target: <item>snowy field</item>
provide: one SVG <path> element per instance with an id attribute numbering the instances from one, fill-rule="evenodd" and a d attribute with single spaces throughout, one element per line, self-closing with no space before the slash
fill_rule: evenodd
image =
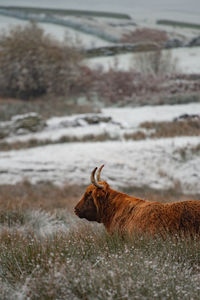
<path id="1" fill-rule="evenodd" d="M 10 143 L 28 141 L 32 139 L 36 139 L 41 141 L 47 139 L 51 141 L 55 141 L 63 137 L 73 137 L 82 138 L 89 134 L 96 135 L 107 133 L 112 137 L 115 137 L 119 139 L 126 133 L 134 132 L 138 130 L 141 123 L 146 122 L 157 122 L 172 121 L 176 118 L 182 115 L 187 114 L 193 115 L 194 114 L 200 113 L 200 103 L 189 103 L 191 104 L 179 105 L 169 105 L 147 106 L 132 108 L 104 108 L 99 116 L 102 117 L 111 117 L 111 122 L 101 122 L 98 124 L 88 124 L 85 120 L 85 118 L 95 116 L 95 114 L 86 114 L 61 117 L 54 117 L 47 120 L 47 127 L 45 127 L 43 131 L 37 133 L 14 135 L 4 139 L 3 141 Z"/>
<path id="2" fill-rule="evenodd" d="M 83 48 L 88 49 L 94 47 L 101 47 L 113 44 L 97 37 L 68 28 L 59 25 L 53 24 L 42 23 L 38 23 L 38 24 L 45 32 L 45 33 L 49 34 L 53 37 L 59 41 L 69 40 L 70 39 L 72 43 L 74 43 Z M 28 24 L 30 22 L 22 20 L 21 20 L 14 18 L 0 15 L 0 31 L 6 31 L 14 27 L 15 26 L 24 26 Z"/>
<path id="3" fill-rule="evenodd" d="M 199 142 L 199 137 L 188 138 L 174 138 L 146 141 L 129 142 L 77 143 L 61 144 L 39 147 L 34 149 L 14 151 L 0 153 L 0 163 L 1 167 L 0 174 L 0 178 L 1 184 L 8 183 L 15 183 L 24 179 L 27 179 L 34 183 L 35 182 L 49 180 L 57 184 L 67 183 L 70 184 L 89 184 L 90 180 L 90 174 L 94 167 L 105 164 L 105 168 L 103 176 L 113 187 L 128 186 L 138 187 L 147 186 L 157 189 L 165 189 L 174 188 L 178 182 L 185 193 L 200 193 L 200 155 L 190 155 L 190 148 L 195 147 Z M 178 150 L 182 148 L 188 150 L 188 157 L 184 160 Z"/>
<path id="4" fill-rule="evenodd" d="M 95 48 L 112 45 L 112 43 L 94 35 L 89 34 L 75 30 L 71 28 L 62 26 L 61 25 L 42 23 L 38 23 L 41 28 L 43 28 L 46 33 L 51 35 L 59 41 L 68 40 L 85 49 Z M 168 50 L 164 50 L 164 52 L 169 51 L 173 60 L 176 61 L 176 67 L 177 71 L 189 74 L 192 73 L 200 73 L 200 47 L 196 47 L 190 48 L 184 47 L 182 48 Z M 124 70 L 128 70 L 132 68 L 138 69 L 137 62 L 137 54 L 121 54 L 121 55 L 93 58 L 85 61 L 92 68 L 99 66 L 103 67 L 103 69 L 107 70 L 111 67 L 115 66 L 117 61 L 117 68 Z M 146 27 L 157 28 L 167 30 L 170 35 L 175 38 L 185 36 L 186 41 L 188 41 L 192 38 L 198 36 L 199 31 L 192 29 L 181 29 L 168 26 L 162 27 L 157 26 L 153 20 L 140 20 L 138 24 L 139 27 Z M 15 18 L 7 17 L 0 15 L 0 31 L 4 31 L 17 25 L 22 25 L 28 24 L 28 21 L 19 20 Z M 106 25 L 101 21 L 98 25 L 99 30 L 103 32 L 106 30 L 113 37 L 120 37 L 123 32 L 123 26 L 120 28 L 113 28 Z M 88 20 L 80 21 L 84 24 Z M 132 27 L 133 31 L 137 27 Z M 123 22 L 119 20 L 118 22 Z"/>
<path id="5" fill-rule="evenodd" d="M 101 142 L 70 143 L 53 145 L 38 147 L 34 149 L 3 152 L 0 153 L 0 177 L 1 183 L 15 183 L 26 178 L 32 182 L 49 180 L 57 184 L 69 183 L 72 184 L 89 184 L 89 174 L 94 167 L 103 163 L 106 165 L 104 173 L 105 177 L 113 187 L 124 186 L 147 186 L 158 189 L 166 189 L 173 188 L 178 182 L 185 193 L 200 193 L 200 157 L 197 153 L 192 155 L 191 149 L 196 147 L 200 142 L 199 137 L 179 137 L 153 140 L 149 139 L 142 141 L 132 141 L 130 142 L 121 140 L 117 141 Z M 143 121 L 171 121 L 175 118 L 183 114 L 194 114 L 200 112 L 200 104 L 193 103 L 185 105 L 163 106 L 132 108 L 125 108 L 121 109 L 117 108 L 104 109 L 102 115 L 111 117 L 113 123 L 109 124 L 90 125 L 82 123 L 82 126 L 69 126 L 76 120 L 78 116 L 54 118 L 47 120 L 48 127 L 40 133 L 9 137 L 6 142 L 22 141 L 34 138 L 39 140 L 48 139 L 55 140 L 64 136 L 75 136 L 79 137 L 89 133 L 95 135 L 106 131 L 118 136 L 127 130 L 135 130 Z M 186 155 L 182 157 L 182 149 Z"/>

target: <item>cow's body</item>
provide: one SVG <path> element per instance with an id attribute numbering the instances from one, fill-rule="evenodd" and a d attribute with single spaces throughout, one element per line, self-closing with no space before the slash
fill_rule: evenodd
<path id="1" fill-rule="evenodd" d="M 82 198 L 75 208 L 75 213 L 81 218 L 85 218 L 90 221 L 96 221 L 104 224 L 108 232 L 112 233 L 116 231 L 121 234 L 128 233 L 128 234 L 137 233 L 149 233 L 153 235 L 158 233 L 163 234 L 167 233 L 174 234 L 178 233 L 191 234 L 200 234 L 200 201 L 187 201 L 168 203 L 152 202 L 129 196 L 126 194 L 112 190 L 106 182 L 99 182 L 95 187 L 95 182 L 86 189 L 86 191 Z"/>

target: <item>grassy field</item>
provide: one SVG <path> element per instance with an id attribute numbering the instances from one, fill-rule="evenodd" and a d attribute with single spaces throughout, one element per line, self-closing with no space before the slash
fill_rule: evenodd
<path id="1" fill-rule="evenodd" d="M 199 281 L 200 277 L 200 241 L 194 238 L 168 237 L 165 241 L 159 237 L 152 239 L 146 236 L 134 236 L 128 239 L 124 237 L 123 239 L 116 235 L 109 236 L 101 225 L 80 220 L 73 214 L 73 208 L 84 191 L 84 187 L 72 186 L 66 186 L 62 188 L 56 187 L 49 182 L 32 185 L 27 181 L 14 185 L 8 185 L 0 186 L 0 206 L 1 210 L 0 219 L 0 287 L 1 291 L 0 299 L 109 299 L 199 299 L 200 295 Z M 175 191 L 161 192 L 140 189 L 136 191 L 136 195 L 146 195 L 150 200 L 171 201 L 185 199 L 186 195 L 179 194 Z M 187 196 L 191 199 L 196 197 Z"/>
<path id="2" fill-rule="evenodd" d="M 103 230 L 94 227 L 85 225 L 76 230 L 72 230 L 67 233 L 59 231 L 50 236 L 44 238 L 38 237 L 30 230 L 23 233 L 17 229 L 11 230 L 2 230 L 0 237 L 1 280 L 0 285 L 3 292 L 1 299 L 14 299 L 17 295 L 24 299 L 70 299 L 148 299 L 152 298 L 163 299 L 199 299 L 200 293 L 199 283 L 200 269 L 200 244 L 198 240 L 184 239 L 168 239 L 164 241 L 159 238 L 152 240 L 146 237 L 134 237 L 130 240 L 123 240 L 116 236 L 109 237 Z"/>
<path id="3" fill-rule="evenodd" d="M 130 240 L 123 240 L 116 236 L 111 237 L 101 230 L 91 226 L 82 226 L 76 231 L 69 231 L 69 233 L 58 232 L 53 235 L 42 239 L 37 237 L 31 232 L 22 233 L 17 230 L 10 232 L 5 230 L 1 231 L 0 242 L 1 280 L 0 284 L 2 293 L 1 299 L 14 299 L 17 295 L 21 299 L 199 299 L 200 293 L 199 281 L 200 271 L 200 242 L 195 239 L 168 239 L 164 241 L 159 238 L 152 240 L 146 237 L 134 237 Z"/>

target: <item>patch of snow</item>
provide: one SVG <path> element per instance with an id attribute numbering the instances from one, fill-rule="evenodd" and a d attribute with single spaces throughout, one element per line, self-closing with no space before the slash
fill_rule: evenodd
<path id="1" fill-rule="evenodd" d="M 101 135 L 107 133 L 112 137 L 117 136 L 118 138 L 123 131 L 124 130 L 120 131 L 120 123 L 116 122 L 111 122 L 109 123 L 105 122 L 101 122 L 97 124 L 89 124 L 83 119 L 87 117 L 92 115 L 90 114 L 84 115 L 76 115 L 68 117 L 53 117 L 47 121 L 47 127 L 45 127 L 43 131 L 35 133 L 31 133 L 22 135 L 14 135 L 3 140 L 9 143 L 20 141 L 22 142 L 34 139 L 41 141 L 44 140 L 49 140 L 53 142 L 57 141 L 63 137 L 73 138 L 77 138 L 81 139 L 89 135 L 96 136 Z M 100 116 L 107 117 L 101 113 Z"/>
<path id="2" fill-rule="evenodd" d="M 193 114 L 200 113 L 200 103 L 188 103 L 190 104 L 169 105 L 165 105 L 149 106 L 149 105 L 141 107 L 129 108 L 110 108 L 102 109 L 102 112 L 106 115 L 111 116 L 113 120 L 121 123 L 125 125 L 126 123 L 126 127 L 138 127 L 142 123 L 147 121 L 149 122 L 154 121 L 152 122 L 173 121 L 177 117 L 184 114 Z"/>
<path id="3" fill-rule="evenodd" d="M 103 163 L 106 165 L 103 176 L 113 187 L 122 186 L 136 186 L 141 187 L 145 185 L 153 188 L 162 189 L 172 188 L 178 181 L 185 193 L 200 193 L 200 157 L 197 155 L 193 155 L 184 160 L 179 152 L 179 148 L 189 149 L 199 144 L 199 137 L 180 138 L 169 138 L 165 139 L 123 142 L 85 143 L 73 143 L 52 145 L 25 150 L 5 152 L 0 152 L 0 180 L 1 184 L 8 183 L 15 183 L 25 178 L 33 182 L 49 180 L 57 184 L 69 183 L 72 184 L 89 184 L 90 180 L 90 173 L 93 168 Z"/>
<path id="4" fill-rule="evenodd" d="M 24 26 L 29 23 L 26 21 L 21 20 L 14 18 L 0 15 L 0 31 L 4 31 L 9 29 L 15 26 Z"/>
<path id="5" fill-rule="evenodd" d="M 179 67 L 181 72 L 188 74 L 192 73 L 196 73 L 199 74 L 200 72 L 200 47 L 193 47 L 189 48 L 184 48 L 172 49 L 172 57 L 178 60 L 178 66 Z"/>
<path id="6" fill-rule="evenodd" d="M 98 37 L 96 37 L 93 35 L 88 34 L 74 30 L 69 28 L 65 28 L 65 34 L 64 36 L 67 42 L 68 39 L 74 41 L 75 45 L 82 47 L 80 48 L 88 49 L 98 47 L 102 47 L 106 46 L 113 45 L 112 43 L 104 40 Z M 44 27 L 46 31 L 48 29 L 43 26 L 43 29 Z M 49 31 L 50 35 L 52 32 L 53 31 Z M 56 33 L 55 36 L 57 37 Z M 53 28 L 53 25 L 52 26 Z"/>
<path id="7" fill-rule="evenodd" d="M 21 135 L 14 135 L 3 140 L 5 142 L 11 143 L 21 141 L 21 142 L 35 139 L 40 141 L 47 140 L 54 142 L 59 141 L 62 137 L 69 138 L 83 138 L 89 135 L 94 136 L 107 134 L 113 138 L 122 139 L 125 132 L 130 133 L 130 130 L 134 131 L 139 129 L 140 124 L 147 121 L 152 122 L 171 121 L 183 114 L 193 114 L 200 113 L 200 103 L 188 103 L 190 104 L 174 105 L 169 105 L 147 106 L 132 108 L 108 108 L 102 109 L 102 114 L 96 115 L 100 118 L 111 117 L 111 122 L 101 122 L 97 124 L 89 124 L 84 120 L 88 117 L 96 116 L 93 114 L 84 114 L 60 117 L 54 117 L 47 120 L 47 126 L 40 132 L 32 133 Z"/>

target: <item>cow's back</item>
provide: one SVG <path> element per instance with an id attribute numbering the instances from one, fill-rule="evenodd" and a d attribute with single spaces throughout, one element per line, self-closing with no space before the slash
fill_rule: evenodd
<path id="1" fill-rule="evenodd" d="M 200 233 L 200 201 L 184 201 L 180 202 L 169 203 L 149 202 L 145 202 L 140 205 L 133 210 L 132 216 L 127 218 L 127 221 L 124 225 L 124 230 L 130 233 L 134 232 L 144 232 L 153 234 L 162 233 L 188 233 L 195 234 Z"/>

